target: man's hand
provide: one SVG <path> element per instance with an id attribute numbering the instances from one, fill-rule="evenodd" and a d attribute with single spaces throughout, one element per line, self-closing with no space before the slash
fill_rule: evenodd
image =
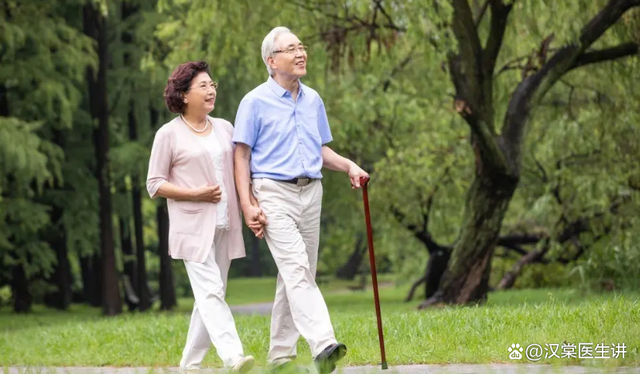
<path id="1" fill-rule="evenodd" d="M 243 214 L 247 225 L 252 231 L 256 237 L 260 238 L 264 238 L 264 226 L 268 224 L 266 218 L 263 211 L 257 205 L 251 205 L 247 207 L 243 207 Z"/>
<path id="2" fill-rule="evenodd" d="M 351 182 L 352 188 L 352 189 L 356 189 L 362 187 L 360 182 L 363 177 L 368 179 L 369 177 L 368 173 L 367 173 L 357 165 L 355 163 L 351 163 L 351 165 L 348 170 L 348 174 Z"/>
<path id="3" fill-rule="evenodd" d="M 205 185 L 191 190 L 193 200 L 214 203 L 218 203 L 221 199 L 221 190 L 219 185 Z"/>

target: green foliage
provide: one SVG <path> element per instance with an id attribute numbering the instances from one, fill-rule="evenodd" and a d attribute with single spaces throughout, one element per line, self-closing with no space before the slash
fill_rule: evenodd
<path id="1" fill-rule="evenodd" d="M 637 265 L 640 255 L 640 248 L 638 239 L 638 220 L 634 217 L 631 224 L 623 230 L 617 230 L 610 239 L 596 245 L 588 257 L 578 263 L 573 270 L 575 277 L 579 279 L 582 287 L 591 290 L 637 290 L 640 285 L 640 270 Z"/>
<path id="2" fill-rule="evenodd" d="M 14 265 L 23 267 L 28 278 L 49 275 L 57 259 L 47 243 L 39 237 L 50 227 L 50 212 L 52 204 L 48 199 L 50 189 L 65 182 L 68 158 L 63 145 L 59 143 L 59 134 L 72 128 L 78 106 L 82 100 L 81 88 L 87 66 L 94 66 L 92 42 L 75 27 L 73 19 L 66 12 L 73 9 L 80 10 L 81 2 L 67 1 L 46 2 L 28 1 L 15 2 L 9 1 L 0 14 L 3 30 L 0 37 L 0 88 L 3 98 L 0 121 L 0 223 L 0 257 L 5 273 Z"/>

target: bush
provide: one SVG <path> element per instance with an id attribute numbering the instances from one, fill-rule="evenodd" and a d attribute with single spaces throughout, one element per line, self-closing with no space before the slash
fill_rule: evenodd
<path id="1" fill-rule="evenodd" d="M 584 260 L 578 263 L 573 270 L 573 274 L 579 279 L 582 287 L 591 290 L 638 290 L 640 286 L 640 252 L 640 246 L 639 242 L 640 234 L 635 227 L 613 235 L 610 239 L 594 247 L 587 255 Z"/>

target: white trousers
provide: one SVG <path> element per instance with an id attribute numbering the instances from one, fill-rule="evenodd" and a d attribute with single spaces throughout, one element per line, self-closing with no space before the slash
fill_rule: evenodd
<path id="1" fill-rule="evenodd" d="M 231 311 L 225 300 L 227 279 L 230 263 L 227 252 L 228 235 L 224 229 L 216 229 L 213 247 L 204 263 L 199 263 L 194 261 L 184 260 L 185 265 L 193 292 L 195 300 L 185 346 L 180 364 L 180 368 L 184 370 L 198 369 L 212 343 L 224 365 L 228 367 L 232 366 L 244 356 L 242 346 Z"/>
<path id="2" fill-rule="evenodd" d="M 321 206 L 323 191 L 321 181 L 315 181 L 304 187 L 268 179 L 253 179 L 253 192 L 268 221 L 265 232 L 265 238 L 279 272 L 271 320 L 271 332 L 270 347 L 267 359 L 269 363 L 275 363 L 296 358 L 296 344 L 301 335 L 307 340 L 314 358 L 328 346 L 336 341 L 327 306 L 315 281 L 319 242 Z"/>

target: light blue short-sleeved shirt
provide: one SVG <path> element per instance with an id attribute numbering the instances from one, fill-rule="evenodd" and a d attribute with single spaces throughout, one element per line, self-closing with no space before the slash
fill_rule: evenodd
<path id="1" fill-rule="evenodd" d="M 252 148 L 250 167 L 252 178 L 266 178 L 284 180 L 300 177 L 321 178 L 322 159 L 321 150 L 323 145 L 332 141 L 332 137 L 324 104 L 317 92 L 300 82 L 297 102 L 293 101 L 292 94 L 270 77 L 267 81 L 245 95 L 239 106 L 235 121 L 233 139 L 234 143 L 244 143 Z"/>

